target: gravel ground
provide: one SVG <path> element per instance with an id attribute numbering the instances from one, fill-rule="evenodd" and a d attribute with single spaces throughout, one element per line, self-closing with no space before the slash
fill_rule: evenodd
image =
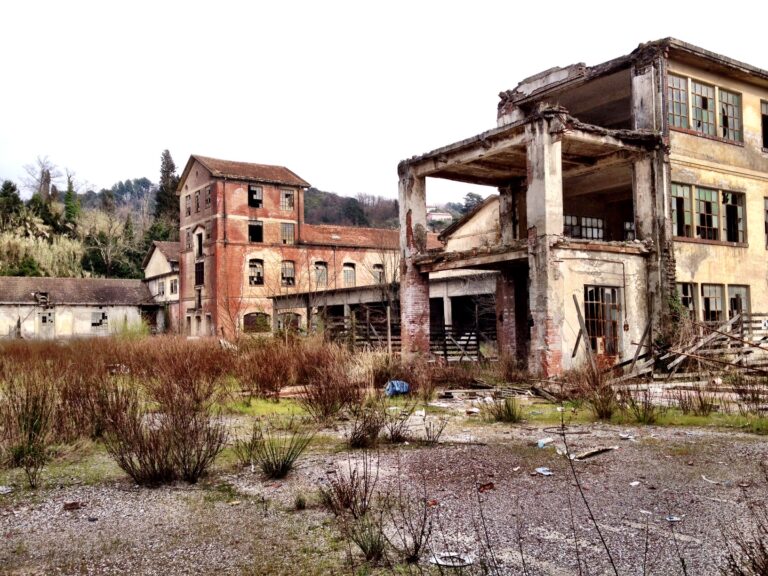
<path id="1" fill-rule="evenodd" d="M 348 547 L 339 534 L 334 517 L 315 504 L 303 511 L 294 511 L 294 497 L 301 492 L 313 498 L 331 470 L 347 467 L 349 455 L 326 448 L 306 455 L 286 481 L 265 481 L 249 470 L 222 467 L 197 486 L 179 485 L 154 489 L 138 488 L 118 473 L 84 485 L 76 476 L 33 492 L 18 487 L 0 498 L 0 574 L 315 574 L 352 573 L 345 565 Z M 399 485 L 418 492 L 425 487 L 435 521 L 433 549 L 471 554 L 475 569 L 484 562 L 497 565 L 501 574 L 531 574 L 579 574 L 577 557 L 591 574 L 613 574 L 598 531 L 590 520 L 567 460 L 556 452 L 564 449 L 562 439 L 540 427 L 479 424 L 454 415 L 440 446 L 407 445 L 399 449 L 384 446 L 379 453 L 379 488 L 395 492 Z M 715 574 L 724 550 L 722 529 L 751 530 L 747 502 L 765 500 L 768 484 L 758 463 L 768 460 L 768 444 L 760 437 L 725 431 L 652 427 L 627 428 L 591 423 L 566 436 L 572 454 L 604 445 L 619 448 L 572 464 L 619 574 L 643 574 L 644 563 L 650 574 L 683 574 L 682 560 L 689 575 Z M 534 443 L 548 435 L 556 440 L 541 450 Z M 554 474 L 545 477 L 534 471 L 544 465 Z M 632 441 L 619 438 L 624 431 L 636 436 Z M 679 523 L 665 520 L 668 515 L 680 517 Z"/>

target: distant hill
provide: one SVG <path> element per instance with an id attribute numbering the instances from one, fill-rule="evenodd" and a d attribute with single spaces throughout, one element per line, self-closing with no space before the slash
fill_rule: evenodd
<path id="1" fill-rule="evenodd" d="M 363 194 L 359 194 L 355 197 L 344 197 L 332 192 L 327 192 L 311 187 L 305 192 L 304 201 L 305 206 L 304 213 L 306 222 L 312 224 L 331 224 L 351 226 L 364 226 L 380 228 L 396 228 L 398 224 L 398 215 L 399 207 L 398 200 Z"/>

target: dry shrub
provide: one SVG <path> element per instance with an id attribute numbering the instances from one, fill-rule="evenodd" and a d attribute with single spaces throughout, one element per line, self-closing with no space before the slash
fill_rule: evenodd
<path id="1" fill-rule="evenodd" d="M 491 403 L 484 403 L 481 407 L 481 415 L 486 421 L 493 422 L 518 423 L 523 420 L 523 413 L 521 405 L 515 397 L 508 397 L 499 400 L 495 400 Z"/>
<path id="2" fill-rule="evenodd" d="M 242 346 L 234 367 L 234 374 L 237 378 L 249 402 L 254 397 L 258 397 L 278 399 L 282 388 L 296 384 L 299 368 L 299 360 L 301 356 L 301 347 L 293 342 L 285 343 L 282 339 L 260 338 L 250 341 L 247 345 Z"/>
<path id="3" fill-rule="evenodd" d="M 425 435 L 424 440 L 426 444 L 433 445 L 438 444 L 448 423 L 448 416 L 442 416 L 435 418 L 424 415 L 424 429 Z"/>
<path id="4" fill-rule="evenodd" d="M 698 386 L 691 390 L 686 389 L 682 390 L 677 390 L 672 393 L 672 398 L 682 413 L 686 415 L 691 414 L 698 416 L 709 416 L 716 408 L 717 395 L 702 388 L 704 387 Z"/>
<path id="5" fill-rule="evenodd" d="M 357 382 L 353 381 L 348 372 L 349 353 L 344 348 L 334 345 L 327 345 L 319 355 L 315 349 L 312 354 L 316 363 L 306 367 L 306 380 L 299 401 L 303 408 L 318 422 L 327 422 L 338 415 L 340 411 L 346 407 L 359 404 L 361 397 L 361 391 Z"/>
<path id="6" fill-rule="evenodd" d="M 435 363 L 430 366 L 432 375 L 432 380 L 435 385 L 439 384 L 445 387 L 452 388 L 464 388 L 476 383 L 480 378 L 483 368 L 478 362 L 444 362 L 438 359 Z"/>
<path id="7" fill-rule="evenodd" d="M 621 401 L 621 408 L 632 417 L 634 421 L 640 424 L 650 425 L 656 423 L 658 419 L 665 411 L 665 407 L 655 403 L 653 397 L 653 393 L 646 387 L 642 388 L 638 387 L 629 387 L 622 392 Z"/>
<path id="8" fill-rule="evenodd" d="M 385 407 L 381 401 L 377 399 L 372 399 L 360 405 L 352 405 L 350 409 L 351 417 L 351 425 L 347 432 L 346 437 L 347 443 L 349 447 L 354 449 L 363 448 L 371 448 L 377 445 L 380 432 L 384 427 L 386 420 L 385 411 Z"/>
<path id="9" fill-rule="evenodd" d="M 277 479 L 285 477 L 291 470 L 296 461 L 306 449 L 314 436 L 314 432 L 306 426 L 306 422 L 302 419 L 296 419 L 292 417 L 286 426 L 281 426 L 279 422 L 274 419 L 259 423 L 255 421 L 250 438 L 235 443 L 235 453 L 242 464 L 254 466 L 258 465 L 267 478 Z M 287 428 L 287 434 L 276 433 L 279 428 Z"/>
<path id="10" fill-rule="evenodd" d="M 387 439 L 393 443 L 404 443 L 410 439 L 410 434 L 409 419 L 415 408 L 415 403 L 408 403 L 402 407 L 394 410 L 388 409 L 384 411 L 384 428 Z"/>
<path id="11" fill-rule="evenodd" d="M 356 544 L 367 561 L 373 564 L 377 564 L 384 558 L 387 542 L 384 532 L 383 521 L 383 515 L 381 511 L 372 511 L 361 517 L 353 519 L 345 523 L 344 530 L 350 540 Z"/>
<path id="12" fill-rule="evenodd" d="M 53 373 L 44 368 L 20 373 L 12 377 L 5 377 L 0 398 L 0 420 L 2 424 L 3 438 L 10 465 L 23 468 L 29 485 L 32 489 L 37 486 L 43 468 L 48 459 L 57 399 L 55 386 L 52 382 Z"/>
<path id="13" fill-rule="evenodd" d="M 590 409 L 597 419 L 610 420 L 617 405 L 616 393 L 609 383 L 605 373 L 598 368 L 594 369 L 588 365 L 582 368 L 569 371 L 565 376 L 565 388 L 564 393 L 586 401 Z"/>
<path id="14" fill-rule="evenodd" d="M 498 376 L 503 382 L 512 384 L 519 383 L 527 383 L 530 379 L 531 375 L 517 357 L 508 355 L 501 355 L 496 365 Z"/>
<path id="15" fill-rule="evenodd" d="M 725 542 L 726 552 L 721 572 L 725 576 L 765 576 L 768 572 L 768 507 L 763 503 L 754 503 L 750 505 L 750 517 L 753 528 L 752 532 L 737 529 L 733 527 L 721 528 L 721 532 Z"/>
<path id="16" fill-rule="evenodd" d="M 768 385 L 765 379 L 749 376 L 741 372 L 737 372 L 728 377 L 727 383 L 731 385 L 734 392 L 738 398 L 738 403 L 739 411 L 743 416 L 754 415 L 758 415 L 763 405 L 768 399 Z"/>
<path id="17" fill-rule="evenodd" d="M 114 386 L 105 394 L 102 407 L 106 433 L 104 437 L 107 450 L 121 468 L 139 484 L 153 485 L 180 479 L 193 483 L 203 476 L 224 446 L 227 438 L 227 431 L 223 421 L 212 413 L 219 399 L 219 388 L 209 380 L 195 377 L 178 367 L 179 362 L 170 362 L 162 378 L 150 381 L 146 386 L 147 398 L 141 396 L 139 384 Z M 149 403 L 156 405 L 157 411 L 150 414 Z"/>
<path id="18" fill-rule="evenodd" d="M 339 468 L 328 473 L 328 487 L 321 488 L 320 494 L 323 505 L 337 516 L 343 516 L 348 515 L 356 519 L 364 516 L 373 505 L 378 481 L 379 464 L 378 457 L 365 450 L 358 462 L 353 462 L 351 458 L 348 458 L 346 471 Z"/>

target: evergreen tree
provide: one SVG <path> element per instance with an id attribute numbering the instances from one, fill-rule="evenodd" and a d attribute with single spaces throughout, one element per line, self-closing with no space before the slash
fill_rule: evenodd
<path id="1" fill-rule="evenodd" d="M 72 174 L 68 173 L 67 176 L 67 188 L 64 199 L 64 218 L 66 223 L 74 224 L 80 212 L 80 205 L 74 187 Z"/>
<path id="2" fill-rule="evenodd" d="M 5 180 L 0 189 L 0 230 L 5 230 L 11 228 L 14 224 L 23 204 L 16 186 L 11 180 Z"/>
<path id="3" fill-rule="evenodd" d="M 179 218 L 179 201 L 176 195 L 176 189 L 179 182 L 179 177 L 176 173 L 176 167 L 170 153 L 167 149 L 162 152 L 161 159 L 160 180 L 156 198 L 155 219 L 163 221 L 173 230 L 177 230 L 174 235 L 178 236 Z"/>
<path id="4" fill-rule="evenodd" d="M 464 213 L 467 213 L 473 210 L 473 209 L 484 201 L 484 198 L 480 195 L 474 192 L 470 192 L 465 195 L 464 200 Z"/>

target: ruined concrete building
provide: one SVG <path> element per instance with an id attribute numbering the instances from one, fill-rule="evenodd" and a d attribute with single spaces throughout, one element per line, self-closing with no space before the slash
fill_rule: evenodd
<path id="1" fill-rule="evenodd" d="M 403 349 L 410 353 L 429 350 L 429 272 L 463 269 L 498 270 L 496 291 L 497 331 L 501 351 L 523 360 L 533 372 L 549 377 L 582 362 L 586 353 L 579 339 L 612 362 L 632 358 L 646 331 L 657 334 L 673 303 L 701 322 L 720 323 L 740 313 L 768 310 L 768 258 L 768 72 L 671 38 L 642 45 L 628 55 L 591 67 L 580 64 L 548 70 L 520 82 L 514 90 L 501 93 L 496 128 L 399 163 L 402 256 L 401 307 Z M 498 188 L 498 220 L 468 219 L 463 226 L 494 228 L 499 234 L 451 230 L 454 241 L 436 252 L 426 249 L 426 178 L 441 178 Z"/>
<path id="2" fill-rule="evenodd" d="M 239 332 L 265 332 L 286 327 L 306 327 L 312 324 L 311 308 L 274 315 L 270 297 L 297 292 L 311 292 L 389 282 L 395 277 L 398 251 L 396 230 L 305 224 L 304 219 L 304 191 L 310 184 L 285 167 L 215 159 L 194 155 L 188 161 L 177 189 L 180 200 L 181 252 L 179 260 L 179 296 L 181 331 L 190 335 L 235 334 Z"/>

